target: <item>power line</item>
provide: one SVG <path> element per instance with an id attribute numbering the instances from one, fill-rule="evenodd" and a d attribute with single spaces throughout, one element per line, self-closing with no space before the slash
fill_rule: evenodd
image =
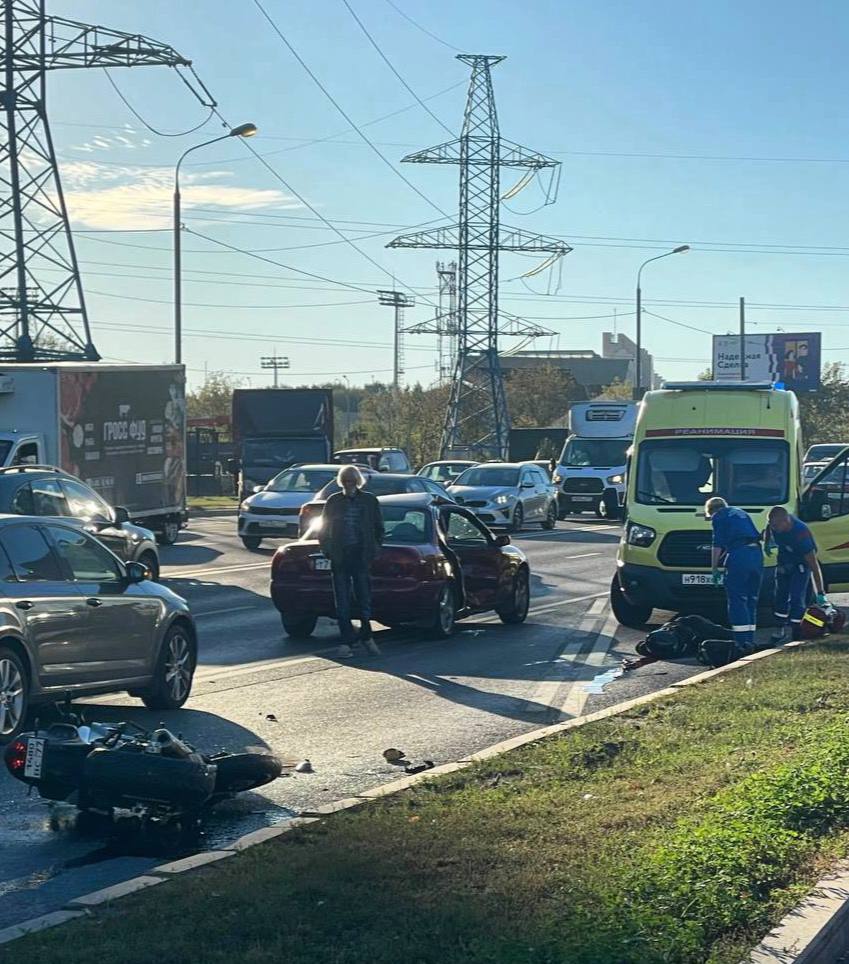
<path id="1" fill-rule="evenodd" d="M 430 117 L 452 137 L 457 135 L 435 114 L 408 83 L 395 67 L 375 40 L 347 0 L 341 0 L 361 30 L 384 62 L 403 86 L 414 98 L 419 105 L 427 112 Z"/>
<path id="2" fill-rule="evenodd" d="M 461 52 L 461 49 L 444 40 L 423 26 L 398 7 L 393 0 L 386 0 L 389 6 L 393 8 L 399 15 L 417 29 L 438 43 L 456 52 Z"/>
<path id="3" fill-rule="evenodd" d="M 325 96 L 350 126 L 372 150 L 385 165 L 426 203 L 445 217 L 449 217 L 448 213 L 435 203 L 401 172 L 393 164 L 360 128 L 334 97 L 291 44 L 280 28 L 268 13 L 260 0 L 254 0 L 255 5 L 282 42 Z"/>
<path id="4" fill-rule="evenodd" d="M 122 102 L 127 108 L 145 128 L 155 135 L 169 137 L 178 137 L 187 135 L 199 130 L 208 124 L 213 116 L 215 108 L 211 106 L 205 119 L 193 127 L 183 131 L 175 132 L 167 132 L 156 129 L 148 122 L 144 118 L 132 105 L 122 92 L 110 74 L 108 69 L 104 68 L 104 73 L 111 86 Z"/>
<path id="5" fill-rule="evenodd" d="M 644 313 L 660 320 L 663 320 L 678 327 L 684 328 L 696 332 L 709 335 L 713 335 L 717 333 L 711 331 L 687 324 L 647 310 L 643 309 Z"/>

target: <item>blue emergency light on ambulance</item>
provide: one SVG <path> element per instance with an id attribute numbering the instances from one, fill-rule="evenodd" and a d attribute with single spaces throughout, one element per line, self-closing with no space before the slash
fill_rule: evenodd
<path id="1" fill-rule="evenodd" d="M 569 413 L 569 436 L 562 451 L 553 479 L 558 491 L 558 503 L 561 517 L 571 513 L 593 511 L 600 517 L 616 518 L 621 512 L 624 500 L 627 453 L 632 441 L 638 408 L 634 402 L 600 399 L 590 402 L 573 404 Z"/>

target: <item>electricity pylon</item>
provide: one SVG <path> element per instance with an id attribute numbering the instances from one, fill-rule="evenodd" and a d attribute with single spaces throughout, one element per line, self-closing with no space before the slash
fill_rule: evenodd
<path id="1" fill-rule="evenodd" d="M 572 250 L 564 241 L 500 226 L 500 167 L 524 168 L 528 174 L 557 166 L 559 162 L 501 138 L 489 68 L 505 59 L 500 56 L 460 54 L 456 58 L 472 67 L 472 72 L 460 139 L 405 156 L 402 161 L 416 163 L 457 164 L 460 169 L 459 224 L 398 236 L 388 247 L 457 248 L 458 256 L 457 358 L 441 444 L 442 457 L 507 458 L 509 417 L 498 353 L 498 333 L 534 337 L 545 330 L 512 317 L 506 326 L 499 327 L 498 292 L 499 251 L 548 253 L 551 262 Z"/>
<path id="2" fill-rule="evenodd" d="M 48 360 L 98 360 L 99 356 L 92 340 L 81 280 L 45 105 L 47 71 L 63 68 L 96 68 L 151 65 L 191 68 L 191 63 L 168 45 L 142 36 L 45 15 L 45 0 L 1 0 L 3 77 L 0 98 L 0 359 L 28 362 Z M 198 99 L 210 108 L 216 104 L 193 71 L 191 80 L 181 76 Z"/>

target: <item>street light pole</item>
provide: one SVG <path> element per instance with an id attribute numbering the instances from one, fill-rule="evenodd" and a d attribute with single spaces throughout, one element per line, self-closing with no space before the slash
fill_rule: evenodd
<path id="1" fill-rule="evenodd" d="M 182 364 L 182 290 L 181 267 L 181 210 L 180 173 L 181 166 L 187 155 L 199 149 L 232 137 L 250 137 L 255 135 L 258 129 L 254 123 L 245 123 L 232 129 L 227 133 L 188 148 L 179 158 L 176 165 L 173 199 L 174 294 L 174 316 L 175 364 Z"/>
<path id="2" fill-rule="evenodd" d="M 639 401 L 642 396 L 641 378 L 642 374 L 642 361 L 641 357 L 642 347 L 642 337 L 641 320 L 642 306 L 641 275 L 644 268 L 651 262 L 690 250 L 690 246 L 685 244 L 677 247 L 672 250 L 648 259 L 640 265 L 637 275 L 636 296 L 636 348 L 635 371 L 635 382 L 633 390 L 634 399 Z"/>

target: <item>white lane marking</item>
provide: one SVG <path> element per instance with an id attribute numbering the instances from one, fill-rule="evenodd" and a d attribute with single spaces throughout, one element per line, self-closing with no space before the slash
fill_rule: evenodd
<path id="1" fill-rule="evenodd" d="M 593 602 L 589 609 L 589 613 L 599 614 L 606 608 L 607 602 L 602 596 Z"/>
<path id="2" fill-rule="evenodd" d="M 588 557 L 602 555 L 602 552 L 590 552 L 587 553 L 567 555 L 561 556 L 565 560 L 569 560 L 586 558 Z"/>
<path id="3" fill-rule="evenodd" d="M 598 634 L 591 650 L 580 664 L 592 667 L 601 667 L 607 659 L 610 649 L 616 644 L 616 633 L 619 628 L 619 623 L 611 612 Z M 581 716 L 590 694 L 587 688 L 589 681 L 583 680 L 573 683 L 565 700 L 560 708 L 562 713 L 574 717 Z"/>
<path id="4" fill-rule="evenodd" d="M 211 575 L 270 568 L 270 559 L 261 563 L 247 564 L 235 566 L 179 571 L 171 572 L 171 567 L 167 567 L 168 571 L 163 573 L 162 577 L 166 579 L 187 578 L 195 578 L 199 576 Z"/>
<path id="5" fill-rule="evenodd" d="M 338 644 L 326 650 L 322 650 L 310 656 L 296 657 L 273 661 L 258 661 L 246 664 L 237 664 L 233 666 L 222 665 L 212 668 L 206 668 L 202 671 L 196 673 L 194 678 L 195 682 L 206 682 L 219 679 L 223 682 L 231 679 L 256 673 L 276 670 L 286 667 L 300 665 L 311 662 L 320 662 L 325 660 L 320 653 L 330 653 L 338 649 Z"/>
<path id="6" fill-rule="evenodd" d="M 599 615 L 588 612 L 582 618 L 577 628 L 578 633 L 577 638 L 570 638 L 554 659 L 547 664 L 547 677 L 539 681 L 528 700 L 525 712 L 532 713 L 547 713 L 555 703 L 559 691 L 569 683 L 569 677 L 579 664 L 577 658 L 585 642 L 586 634 L 592 631 L 598 623 Z"/>
<path id="7" fill-rule="evenodd" d="M 516 533 L 515 536 L 524 539 L 539 539 L 545 537 L 549 538 L 554 535 L 601 531 L 615 531 L 620 527 L 612 525 L 603 525 L 585 526 L 570 528 L 561 528 L 534 533 Z"/>
<path id="8" fill-rule="evenodd" d="M 264 614 L 267 612 L 266 607 L 261 608 L 255 605 L 246 605 L 203 611 L 192 611 L 195 618 L 240 612 L 250 610 L 255 610 Z"/>

